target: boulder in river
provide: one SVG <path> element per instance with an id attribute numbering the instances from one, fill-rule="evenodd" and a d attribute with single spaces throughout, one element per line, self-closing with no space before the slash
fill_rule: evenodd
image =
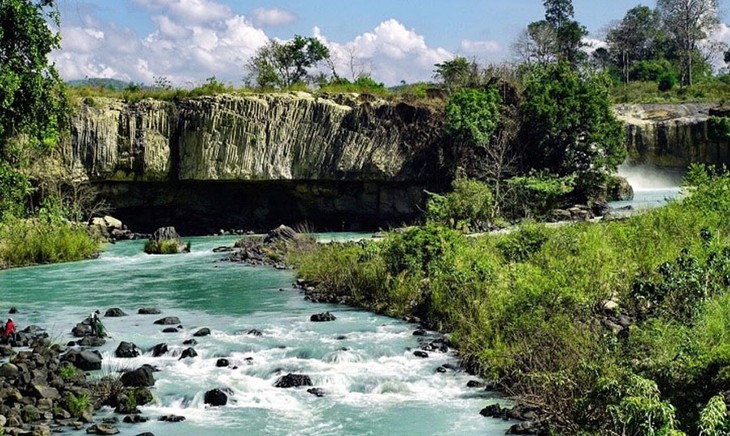
<path id="1" fill-rule="evenodd" d="M 185 420 L 186 419 L 184 416 L 174 415 L 164 415 L 166 416 L 162 416 L 157 420 L 161 421 L 166 422 L 180 422 Z"/>
<path id="2" fill-rule="evenodd" d="M 299 374 L 294 374 L 290 373 L 286 375 L 281 377 L 276 381 L 274 386 L 278 388 L 287 388 L 303 386 L 312 386 L 311 378 L 307 375 Z"/>
<path id="3" fill-rule="evenodd" d="M 107 309 L 104 315 L 106 317 L 121 317 L 126 316 L 126 313 L 124 312 L 119 308 L 110 308 L 108 309 Z"/>
<path id="4" fill-rule="evenodd" d="M 92 331 L 90 325 L 82 323 L 78 323 L 72 330 L 72 334 L 76 337 L 82 337 L 86 336 L 91 335 Z"/>
<path id="5" fill-rule="evenodd" d="M 420 358 L 428 358 L 429 356 L 427 352 L 419 350 L 418 350 L 414 352 L 413 355 Z"/>
<path id="6" fill-rule="evenodd" d="M 177 333 L 180 331 L 175 327 L 168 327 L 164 329 L 161 331 L 164 333 Z"/>
<path id="7" fill-rule="evenodd" d="M 161 343 L 156 345 L 152 348 L 152 353 L 153 357 L 158 357 L 163 355 L 167 353 L 168 351 L 168 345 L 165 343 Z"/>
<path id="8" fill-rule="evenodd" d="M 178 360 L 181 360 L 185 358 L 190 358 L 195 357 L 198 355 L 196 351 L 192 348 L 187 348 L 182 351 L 182 352 Z"/>
<path id="9" fill-rule="evenodd" d="M 144 248 L 144 252 L 150 254 L 173 254 L 190 252 L 190 244 L 185 244 L 176 231 L 174 227 L 169 226 L 167 227 L 162 227 L 156 230 L 146 244 Z"/>
<path id="10" fill-rule="evenodd" d="M 94 424 L 88 428 L 87 427 L 86 434 L 112 435 L 117 434 L 120 432 L 117 428 L 110 424 L 102 423 L 97 423 L 99 424 Z"/>
<path id="11" fill-rule="evenodd" d="M 154 321 L 154 324 L 161 325 L 176 325 L 180 324 L 180 321 L 178 317 L 170 316 L 172 317 L 165 317 Z"/>
<path id="12" fill-rule="evenodd" d="M 138 310 L 138 314 L 146 315 L 153 314 L 161 314 L 161 313 L 160 309 L 153 307 L 143 307 Z"/>
<path id="13" fill-rule="evenodd" d="M 224 358 L 219 358 L 216 362 L 216 367 L 228 367 L 230 364 L 229 360 Z"/>
<path id="14" fill-rule="evenodd" d="M 206 327 L 200 329 L 193 334 L 193 336 L 197 337 L 201 337 L 210 335 L 211 333 L 210 329 Z"/>
<path id="15" fill-rule="evenodd" d="M 102 346 L 106 343 L 105 339 L 95 336 L 85 336 L 80 340 L 76 343 L 80 346 L 91 347 L 98 347 Z"/>
<path id="16" fill-rule="evenodd" d="M 204 398 L 204 403 L 213 406 L 225 406 L 228 400 L 228 396 L 222 390 L 218 389 L 213 389 L 206 392 Z"/>
<path id="17" fill-rule="evenodd" d="M 197 345 L 197 340 L 190 338 L 192 339 L 188 339 L 184 341 L 183 340 L 183 345 L 187 345 L 192 346 Z"/>
<path id="18" fill-rule="evenodd" d="M 336 320 L 336 319 L 335 315 L 334 315 L 329 312 L 325 312 L 323 313 L 315 314 L 311 315 L 310 320 L 310 321 L 315 322 L 327 322 Z"/>
<path id="19" fill-rule="evenodd" d="M 73 349 L 61 356 L 61 361 L 68 362 L 72 364 L 76 367 L 84 371 L 101 370 L 102 356 L 98 351 L 81 350 Z"/>
<path id="20" fill-rule="evenodd" d="M 248 331 L 247 334 L 251 336 L 257 336 L 255 337 L 262 336 L 262 332 L 256 329 L 252 329 Z"/>
<path id="21" fill-rule="evenodd" d="M 118 346 L 115 352 L 115 356 L 119 358 L 132 358 L 140 356 L 140 351 L 134 343 L 122 341 Z"/>
<path id="22" fill-rule="evenodd" d="M 152 368 L 148 366 L 143 366 L 131 371 L 125 372 L 120 379 L 122 383 L 125 387 L 146 387 L 155 385 L 155 380 Z"/>
<path id="23" fill-rule="evenodd" d="M 306 391 L 309 393 L 316 396 L 317 397 L 321 397 L 325 396 L 325 391 L 321 388 L 311 388 Z"/>

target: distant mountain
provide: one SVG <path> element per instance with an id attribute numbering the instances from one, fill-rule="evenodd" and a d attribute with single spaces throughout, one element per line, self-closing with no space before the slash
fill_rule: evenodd
<path id="1" fill-rule="evenodd" d="M 87 79 L 65 81 L 69 87 L 97 87 L 110 89 L 117 90 L 123 90 L 131 85 L 138 85 L 133 82 L 129 82 L 115 79 L 105 78 L 85 78 Z"/>

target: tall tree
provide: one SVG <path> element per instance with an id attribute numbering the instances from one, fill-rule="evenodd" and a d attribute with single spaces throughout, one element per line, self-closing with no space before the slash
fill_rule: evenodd
<path id="1" fill-rule="evenodd" d="M 250 75 L 261 88 L 284 88 L 311 79 L 308 70 L 315 67 L 321 62 L 330 58 L 330 51 L 318 38 L 296 35 L 292 40 L 285 43 L 280 43 L 275 40 L 271 40 L 266 44 L 257 50 L 254 56 L 250 59 L 245 68 L 249 71 Z"/>
<path id="2" fill-rule="evenodd" d="M 545 14 L 545 21 L 554 28 L 556 40 L 556 54 L 559 60 L 565 61 L 574 66 L 586 56 L 580 49 L 583 45 L 582 38 L 587 35 L 587 31 L 584 26 L 580 25 L 577 21 L 573 20 L 574 14 L 574 10 L 572 0 L 544 0 Z"/>
<path id="3" fill-rule="evenodd" d="M 519 35 L 517 40 L 513 46 L 513 51 L 516 57 L 519 62 L 528 66 L 535 65 L 546 65 L 556 61 L 556 51 L 555 47 L 556 41 L 556 33 L 554 27 L 544 20 L 530 23 L 526 29 Z"/>
<path id="4" fill-rule="evenodd" d="M 659 11 L 640 5 L 629 10 L 621 21 L 610 29 L 607 34 L 607 40 L 610 56 L 621 70 L 624 81 L 628 83 L 631 67 L 635 62 L 656 59 L 660 56 L 666 37 L 663 31 L 661 18 Z"/>
<path id="5" fill-rule="evenodd" d="M 23 161 L 23 151 L 30 147 L 50 148 L 58 142 L 61 127 L 66 116 L 68 107 L 63 82 L 48 57 L 52 50 L 60 47 L 60 33 L 51 27 L 58 28 L 60 18 L 53 0 L 0 0 L 0 215 L 22 211 L 22 199 L 29 193 L 30 185 L 27 179 L 19 169 Z M 24 140 L 22 146 L 17 140 L 22 136 Z"/>
<path id="6" fill-rule="evenodd" d="M 625 157 L 625 150 L 622 123 L 617 120 L 612 110 L 608 94 L 608 80 L 604 75 L 581 74 L 571 69 L 566 63 L 544 67 L 533 67 L 525 77 L 524 101 L 520 109 L 522 124 L 520 141 L 525 149 L 525 170 L 543 170 L 558 176 L 577 176 L 577 190 L 588 195 L 604 182 L 606 176 L 616 169 Z"/>
<path id="7" fill-rule="evenodd" d="M 666 27 L 678 49 L 681 61 L 682 70 L 682 83 L 692 86 L 693 80 L 692 75 L 693 69 L 693 64 L 699 53 L 698 43 L 706 39 L 711 31 L 716 28 L 719 23 L 717 0 L 657 0 L 657 7 Z"/>
<path id="8" fill-rule="evenodd" d="M 435 64 L 434 77 L 442 81 L 449 91 L 454 91 L 462 87 L 477 86 L 479 79 L 479 68 L 475 61 L 470 61 L 466 58 L 462 56 L 458 56 L 449 61 L 444 61 L 443 63 Z"/>

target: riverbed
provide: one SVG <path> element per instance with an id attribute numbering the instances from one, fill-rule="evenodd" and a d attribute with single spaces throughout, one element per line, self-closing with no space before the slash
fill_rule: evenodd
<path id="1" fill-rule="evenodd" d="M 437 372 L 438 367 L 458 364 L 454 353 L 430 352 L 426 359 L 413 356 L 420 344 L 412 333 L 418 326 L 356 309 L 308 302 L 292 287 L 294 272 L 250 267 L 218 261 L 225 255 L 213 253 L 215 247 L 233 244 L 237 237 L 183 238 L 192 243 L 192 254 L 153 256 L 142 253 L 144 241 L 130 241 L 109 245 L 97 260 L 0 271 L 0 311 L 15 306 L 20 310 L 13 317 L 20 330 L 31 323 L 45 327 L 54 342 L 63 343 L 74 340 L 69 331 L 93 310 L 120 307 L 128 316 L 117 318 L 101 318 L 112 338 L 100 350 L 104 357 L 102 370 L 91 376 L 99 377 L 146 364 L 157 366 L 154 403 L 140 408 L 151 421 L 139 424 L 117 424 L 124 436 L 148 431 L 158 435 L 284 434 L 351 435 L 443 435 L 502 435 L 511 423 L 480 416 L 479 409 L 496 402 L 504 403 L 495 393 L 465 386 L 475 378 L 461 371 Z M 307 374 L 326 395 L 317 398 L 304 388 L 274 388 L 277 378 L 288 373 Z M 179 360 L 184 342 L 200 327 L 209 327 L 213 334 L 197 339 L 197 357 Z M 202 403 L 205 391 L 218 387 L 230 390 L 228 405 L 214 408 Z M 114 357 L 114 350 L 122 340 L 134 343 L 146 353 L 136 358 L 124 359 Z M 152 324 L 162 316 L 178 316 L 184 328 L 178 333 L 162 333 L 163 326 Z M 329 311 L 338 317 L 334 322 L 316 323 L 308 321 L 311 314 Z M 158 343 L 167 343 L 171 352 L 155 359 L 149 350 Z M 185 416 L 185 421 L 178 423 L 158 422 L 157 417 L 171 414 Z M 139 307 L 158 307 L 161 315 L 138 315 Z M 228 358 L 232 367 L 216 368 L 218 358 Z M 112 410 L 102 410 L 96 417 L 113 416 Z M 261 337 L 247 334 L 253 329 L 261 331 Z"/>

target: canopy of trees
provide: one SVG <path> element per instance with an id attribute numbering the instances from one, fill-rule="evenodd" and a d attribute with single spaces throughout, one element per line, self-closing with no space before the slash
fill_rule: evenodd
<path id="1" fill-rule="evenodd" d="M 321 62 L 330 59 L 329 49 L 320 41 L 316 38 L 297 35 L 290 41 L 282 43 L 272 39 L 265 45 L 257 50 L 246 66 L 251 81 L 261 88 L 285 88 L 299 83 L 311 81 L 309 70 Z"/>

